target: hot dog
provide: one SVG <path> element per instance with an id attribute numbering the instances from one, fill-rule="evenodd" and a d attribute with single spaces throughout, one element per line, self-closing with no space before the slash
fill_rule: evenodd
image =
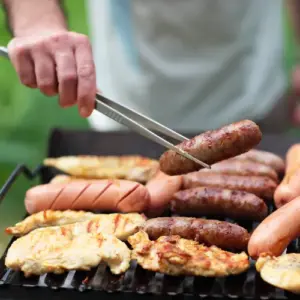
<path id="1" fill-rule="evenodd" d="M 65 210 L 69 209 L 78 210 L 94 210 L 118 212 L 141 212 L 147 209 L 150 201 L 150 196 L 146 188 L 142 185 L 135 182 L 123 180 L 97 180 L 93 181 L 77 180 L 79 181 L 59 184 L 45 184 L 34 187 L 28 190 L 26 194 L 25 205 L 27 210 L 30 214 L 49 209 L 58 210 Z"/>
<path id="2" fill-rule="evenodd" d="M 155 240 L 161 236 L 178 235 L 183 238 L 194 240 L 200 243 L 203 243 L 209 246 L 214 245 L 224 249 L 246 250 L 249 238 L 249 234 L 246 229 L 238 225 L 223 221 L 211 220 L 183 217 L 161 217 L 147 220 L 142 227 L 145 232 L 149 235 L 149 238 Z"/>
<path id="3" fill-rule="evenodd" d="M 211 172 L 195 172 L 183 175 L 183 188 L 187 189 L 204 186 L 213 187 L 225 188 L 226 189 L 243 191 L 255 194 L 255 195 L 264 199 L 272 199 L 275 190 L 277 186 L 277 183 L 268 177 L 262 176 L 248 176 L 230 175 L 218 174 Z"/>
<path id="4" fill-rule="evenodd" d="M 272 179 L 277 182 L 278 180 L 278 176 L 275 170 L 267 165 L 247 160 L 237 160 L 233 159 L 225 160 L 221 162 L 212 165 L 210 169 L 203 169 L 199 172 L 212 172 L 231 175 L 253 176 L 266 176 Z"/>
<path id="5" fill-rule="evenodd" d="M 208 131 L 178 145 L 177 147 L 187 152 L 202 161 L 210 165 L 215 163 L 235 156 L 243 153 L 249 150 L 258 144 L 261 140 L 262 134 L 258 126 L 254 122 L 247 120 L 243 120 L 212 131 Z M 183 157 L 172 150 L 170 150 L 161 155 L 159 162 L 161 171 L 169 175 L 179 175 L 199 170 L 202 167 L 192 161 Z"/>
<path id="6" fill-rule="evenodd" d="M 278 174 L 282 174 L 284 171 L 285 167 L 285 163 L 283 159 L 277 155 L 274 154 L 270 152 L 255 149 L 251 149 L 251 150 L 236 157 L 233 159 L 249 160 L 255 162 L 261 163 L 273 168 Z"/>
<path id="7" fill-rule="evenodd" d="M 292 201 L 283 206 L 275 211 L 262 221 L 254 231 L 251 236 L 249 243 L 248 248 L 249 255 L 255 259 L 256 258 L 263 254 L 266 254 L 272 256 L 280 256 L 290 243 L 290 242 L 296 238 L 300 235 L 300 197 L 297 197 Z"/>
<path id="8" fill-rule="evenodd" d="M 282 181 L 275 191 L 274 195 L 274 199 L 276 207 L 278 208 L 300 195 L 300 186 L 299 182 L 300 174 L 300 144 L 294 144 L 288 151 L 286 157 L 286 170 L 285 175 Z"/>
<path id="9" fill-rule="evenodd" d="M 190 215 L 219 215 L 237 219 L 260 220 L 267 216 L 268 211 L 267 207 L 263 200 L 253 194 L 242 191 L 235 191 L 212 187 L 199 187 L 181 191 L 174 194 L 173 199 L 171 202 L 171 211 L 177 214 Z"/>
<path id="10" fill-rule="evenodd" d="M 182 176 L 169 176 L 159 171 L 146 185 L 146 187 L 150 195 L 150 202 L 148 214 L 152 216 L 157 216 L 161 214 L 168 205 L 174 194 L 181 189 L 182 183 Z"/>

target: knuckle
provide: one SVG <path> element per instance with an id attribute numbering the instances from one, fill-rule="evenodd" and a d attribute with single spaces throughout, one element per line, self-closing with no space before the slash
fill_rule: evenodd
<path id="1" fill-rule="evenodd" d="M 79 78 L 84 78 L 82 79 L 89 78 L 90 78 L 94 76 L 94 66 L 92 64 L 86 63 L 88 64 L 84 64 L 78 68 L 78 74 Z"/>
<path id="2" fill-rule="evenodd" d="M 9 44 L 8 49 L 9 52 L 11 56 L 16 57 L 14 58 L 18 59 L 24 55 L 27 50 L 27 49 L 24 45 L 16 43 L 11 43 L 13 44 Z"/>
<path id="3" fill-rule="evenodd" d="M 40 52 L 44 50 L 44 43 L 41 41 L 37 42 L 39 41 L 37 41 L 35 42 L 30 45 L 30 49 L 31 51 L 37 53 L 35 52 Z"/>
<path id="4" fill-rule="evenodd" d="M 66 83 L 73 82 L 77 80 L 77 74 L 74 72 L 75 73 L 71 72 L 70 73 L 66 73 L 62 75 L 61 80 L 62 82 Z"/>
<path id="5" fill-rule="evenodd" d="M 49 41 L 57 44 L 64 43 L 65 43 L 68 38 L 68 32 L 59 32 L 61 33 L 57 33 L 51 36 L 50 35 Z"/>
<path id="6" fill-rule="evenodd" d="M 89 40 L 87 36 L 82 34 L 78 34 L 76 38 L 77 42 L 81 44 L 89 44 Z"/>

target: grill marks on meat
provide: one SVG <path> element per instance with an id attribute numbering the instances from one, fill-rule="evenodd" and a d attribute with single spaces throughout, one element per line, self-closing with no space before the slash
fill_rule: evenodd
<path id="1" fill-rule="evenodd" d="M 143 230 L 128 238 L 128 240 L 133 249 L 132 254 L 132 258 L 137 260 L 138 264 L 144 269 L 175 276 L 184 275 L 196 276 L 217 277 L 225 276 L 242 273 L 249 268 L 249 259 L 245 253 L 235 254 L 224 251 L 214 246 L 208 247 L 201 245 L 194 241 L 183 239 L 178 236 L 164 236 L 159 238 L 155 241 L 150 241 L 148 235 Z"/>
<path id="2" fill-rule="evenodd" d="M 181 191 L 174 194 L 173 199 L 171 202 L 171 208 L 172 212 L 177 214 L 195 216 L 200 215 L 217 215 L 234 218 L 236 219 L 261 220 L 267 216 L 268 208 L 262 199 L 253 194 L 242 191 L 236 191 L 213 187 L 199 187 Z"/>
<path id="3" fill-rule="evenodd" d="M 246 152 L 256 146 L 261 140 L 262 135 L 260 129 L 254 122 L 248 120 L 244 120 L 223 127 L 216 130 L 208 131 L 178 145 L 176 146 L 200 160 L 210 165 Z M 159 162 L 161 171 L 169 175 L 179 175 L 199 170 L 202 167 L 190 160 L 183 157 L 172 150 L 168 150 L 160 158 Z"/>
<path id="4" fill-rule="evenodd" d="M 78 234 L 66 227 L 52 227 L 37 229 L 18 239 L 12 244 L 8 251 L 5 261 L 6 266 L 15 270 L 22 270 L 26 278 L 32 275 L 41 275 L 47 273 L 51 273 L 60 274 L 68 270 L 89 270 L 103 261 L 109 265 L 110 269 L 113 274 L 120 274 L 125 272 L 129 267 L 131 256 L 131 252 L 125 244 L 114 236 L 102 233 L 82 233 Z"/>
<path id="5" fill-rule="evenodd" d="M 213 172 L 193 172 L 183 176 L 183 188 L 188 189 L 196 187 L 216 187 L 233 190 L 243 191 L 255 194 L 255 195 L 264 199 L 272 199 L 277 186 L 276 182 L 268 177 L 262 176 L 245 176 L 233 175 L 217 174 Z"/>
<path id="6" fill-rule="evenodd" d="M 95 179 L 123 179 L 135 181 L 142 183 L 146 183 L 156 172 L 159 166 L 158 161 L 145 157 L 132 155 L 116 156 L 90 156 L 80 155 L 78 156 L 66 156 L 55 158 L 48 158 L 44 160 L 44 165 L 50 167 L 54 167 L 72 176 L 71 177 L 61 176 L 54 180 L 54 182 L 67 182 L 75 180 L 75 182 L 78 178 Z"/>
<path id="7" fill-rule="evenodd" d="M 185 239 L 195 240 L 199 243 L 203 243 L 209 246 L 212 245 L 225 249 L 244 250 L 246 249 L 250 236 L 246 229 L 238 225 L 223 221 L 200 219 L 202 218 L 176 217 L 161 217 L 147 220 L 141 228 L 149 235 L 150 239 L 156 239 L 163 236 L 177 235 Z"/>
<path id="8" fill-rule="evenodd" d="M 116 235 L 121 239 L 125 238 L 136 231 L 145 221 L 146 217 L 137 213 L 120 214 L 116 213 L 112 214 L 95 214 L 83 211 L 74 211 L 70 210 L 64 211 L 58 211 L 48 210 L 34 214 L 26 218 L 12 227 L 6 228 L 6 233 L 17 236 L 23 235 L 37 228 L 54 226 L 67 225 L 71 226 L 67 228 L 72 228 L 87 227 L 87 232 L 89 232 L 89 227 L 94 226 L 97 228 L 103 230 L 99 232 L 102 232 Z"/>

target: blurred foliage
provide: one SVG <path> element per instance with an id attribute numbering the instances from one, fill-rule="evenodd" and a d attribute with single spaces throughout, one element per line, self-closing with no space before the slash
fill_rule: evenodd
<path id="1" fill-rule="evenodd" d="M 41 162 L 47 151 L 47 141 L 51 128 L 55 127 L 76 128 L 87 128 L 88 124 L 86 120 L 80 118 L 76 107 L 64 110 L 60 109 L 57 103 L 57 97 L 48 98 L 42 95 L 39 91 L 30 89 L 25 87 L 20 84 L 13 68 L 8 60 L 1 58 L 0 61 L 1 66 L 0 71 L 0 188 L 18 163 L 25 163 L 32 168 Z M 31 183 L 24 178 L 20 178 L 17 183 L 9 193 L 0 206 L 0 253 L 4 248 L 8 239 L 3 233 L 4 227 L 17 221 L 25 214 L 24 203 L 24 193 Z M 70 0 L 65 1 L 69 24 L 71 30 L 87 34 L 86 18 L 85 11 L 85 1 L 81 0 Z M 2 10 L 0 10 L 0 45 L 7 45 L 11 37 L 7 29 L 5 16 Z"/>

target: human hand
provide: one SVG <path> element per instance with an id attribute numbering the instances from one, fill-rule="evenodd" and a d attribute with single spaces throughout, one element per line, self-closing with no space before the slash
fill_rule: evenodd
<path id="1" fill-rule="evenodd" d="M 31 88 L 39 88 L 43 94 L 50 96 L 59 95 L 59 103 L 61 107 L 69 107 L 77 104 L 81 117 L 87 117 L 93 112 L 96 90 L 96 82 L 95 67 L 90 43 L 87 36 L 78 33 L 63 30 L 59 31 L 43 33 L 35 36 L 15 37 L 8 45 L 8 52 L 13 65 L 22 83 Z"/>

